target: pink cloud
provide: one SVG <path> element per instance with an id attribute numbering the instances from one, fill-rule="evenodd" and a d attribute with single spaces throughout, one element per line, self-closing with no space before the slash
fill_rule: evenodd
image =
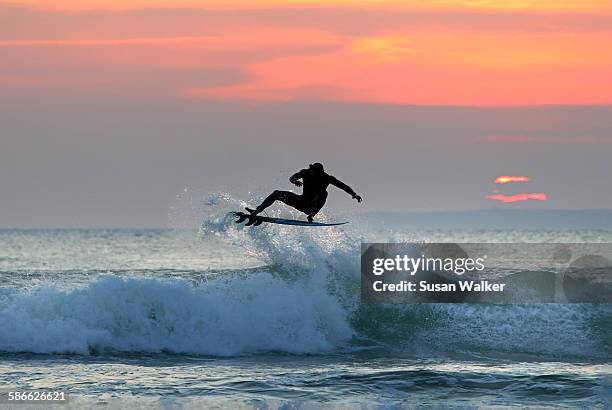
<path id="1" fill-rule="evenodd" d="M 497 201 L 505 203 L 511 203 L 523 201 L 532 200 L 547 201 L 548 197 L 546 193 L 519 193 L 521 194 L 509 195 L 499 194 L 487 195 L 486 198 L 488 199 Z"/>

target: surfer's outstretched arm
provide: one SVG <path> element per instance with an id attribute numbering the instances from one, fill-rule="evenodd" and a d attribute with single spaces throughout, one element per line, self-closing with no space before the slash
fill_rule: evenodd
<path id="1" fill-rule="evenodd" d="M 330 176 L 330 184 L 331 184 L 341 189 L 350 195 L 359 202 L 361 202 L 362 198 L 358 195 L 356 193 L 353 189 L 346 184 L 336 178 L 332 176 Z"/>

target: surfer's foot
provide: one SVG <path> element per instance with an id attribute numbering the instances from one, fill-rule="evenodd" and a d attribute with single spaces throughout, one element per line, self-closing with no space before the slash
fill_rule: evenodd
<path id="1" fill-rule="evenodd" d="M 254 216 L 258 214 L 260 212 L 256 209 L 254 209 L 247 207 L 245 207 L 245 211 L 246 209 L 250 214 Z"/>
<path id="2" fill-rule="evenodd" d="M 314 218 L 314 215 L 308 215 L 307 218 L 308 222 L 312 222 Z"/>

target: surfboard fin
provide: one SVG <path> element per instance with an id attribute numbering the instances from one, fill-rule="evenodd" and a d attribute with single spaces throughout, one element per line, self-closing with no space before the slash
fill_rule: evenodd
<path id="1" fill-rule="evenodd" d="M 241 212 L 233 212 L 234 216 L 235 216 L 239 218 L 235 221 L 238 225 L 239 224 L 245 221 L 248 216 L 248 215 L 245 214 Z"/>

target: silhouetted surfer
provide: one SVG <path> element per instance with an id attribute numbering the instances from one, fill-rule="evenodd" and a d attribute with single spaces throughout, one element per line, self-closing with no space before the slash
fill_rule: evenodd
<path id="1" fill-rule="evenodd" d="M 309 164 L 309 169 L 303 169 L 289 178 L 290 182 L 299 187 L 303 185 L 303 191 L 302 195 L 298 195 L 292 192 L 276 190 L 271 194 L 255 209 L 244 208 L 253 215 L 258 214 L 278 200 L 308 215 L 308 221 L 311 222 L 317 213 L 321 210 L 325 203 L 327 198 L 327 187 L 331 184 L 345 191 L 360 203 L 363 199 L 350 187 L 336 178 L 324 172 L 324 166 L 320 163 Z"/>

